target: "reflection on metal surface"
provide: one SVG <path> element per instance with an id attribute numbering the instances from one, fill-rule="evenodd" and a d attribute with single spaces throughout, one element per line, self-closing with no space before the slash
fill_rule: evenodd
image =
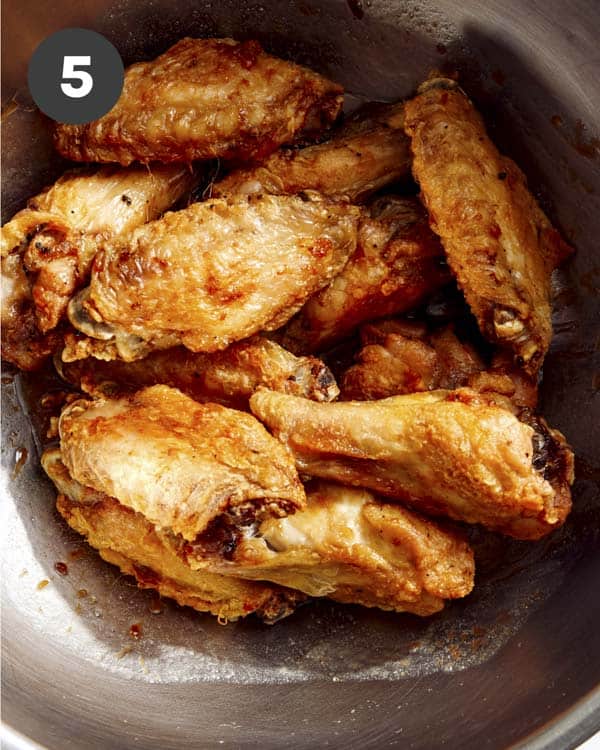
<path id="1" fill-rule="evenodd" d="M 600 178 L 596 162 L 581 154 L 562 137 L 572 121 L 586 123 L 585 144 L 598 136 L 596 104 L 600 97 L 600 76 L 594 64 L 599 13 L 595 0 L 547 1 L 542 5 L 511 0 L 361 3 L 365 15 L 355 19 L 345 0 L 237 1 L 87 0 L 39 5 L 25 0 L 5 13 L 7 101 L 22 83 L 29 53 L 43 37 L 60 27 L 78 25 L 99 30 L 116 43 L 126 62 L 150 57 L 183 35 L 257 36 L 269 50 L 304 63 L 343 83 L 356 98 L 394 99 L 408 94 L 433 66 L 459 67 L 465 86 L 483 108 L 501 146 L 521 163 L 550 212 L 574 241 L 579 251 L 560 283 L 556 338 L 545 368 L 543 411 L 574 445 L 581 468 L 572 519 L 561 533 L 532 546 L 491 536 L 477 538 L 479 580 L 473 595 L 430 620 L 320 603 L 308 605 L 273 628 L 250 621 L 221 627 L 214 621 L 143 592 L 104 563 L 61 523 L 53 509 L 53 492 L 36 463 L 45 422 L 37 415 L 34 437 L 17 401 L 17 387 L 24 402 L 44 392 L 43 383 L 4 377 L 2 521 L 5 537 L 3 629 L 4 647 L 4 718 L 49 748 L 143 750 L 230 746 L 293 747 L 429 747 L 502 748 L 523 740 L 545 725 L 546 731 L 537 747 L 563 748 L 580 739 L 578 726 L 592 732 L 593 697 L 569 718 L 568 711 L 598 683 L 600 658 L 598 579 L 600 567 L 599 451 L 591 374 L 600 367 L 594 346 L 598 299 L 589 289 L 600 228 Z M 3 209 L 9 216 L 61 170 L 61 161 L 52 155 L 45 129 L 21 92 L 18 106 L 3 123 Z M 8 731 L 6 746 L 12 750 L 37 746 Z M 29 456 L 13 480 L 17 448 Z M 143 638 L 129 636 L 132 623 L 142 623 Z M 56 561 L 67 564 L 68 576 L 54 570 Z M 550 120 L 561 116 L 560 131 Z"/>

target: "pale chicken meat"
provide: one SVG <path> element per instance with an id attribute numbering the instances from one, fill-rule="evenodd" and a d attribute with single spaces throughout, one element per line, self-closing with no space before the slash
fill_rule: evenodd
<path id="1" fill-rule="evenodd" d="M 63 318 L 69 301 L 75 292 L 88 281 L 91 264 L 100 244 L 110 238 L 123 237 L 138 226 L 155 219 L 189 192 L 198 181 L 199 175 L 188 168 L 179 166 L 154 165 L 127 169 L 111 167 L 82 169 L 68 172 L 49 188 L 30 200 L 26 208 L 16 214 L 1 230 L 2 264 L 2 328 L 6 346 L 3 356 L 23 369 L 35 369 L 54 347 L 44 347 L 42 342 L 53 342 L 57 336 L 46 336 Z"/>
<path id="2" fill-rule="evenodd" d="M 218 197 L 233 194 L 246 194 L 266 192 L 272 194 L 293 194 L 312 189 L 333 198 L 346 199 L 353 203 L 362 202 L 378 190 L 411 174 L 409 141 L 403 130 L 403 103 L 392 104 L 368 104 L 349 118 L 322 143 L 301 148 L 279 150 L 259 165 L 236 170 L 212 185 L 211 196 Z"/>
<path id="3" fill-rule="evenodd" d="M 297 605 L 307 598 L 303 594 L 266 583 L 252 582 L 203 570 L 192 570 L 178 553 L 168 534 L 162 534 L 141 514 L 121 504 L 115 499 L 73 480 L 61 459 L 60 450 L 54 449 L 45 452 L 42 457 L 42 466 L 58 490 L 57 510 L 71 528 L 84 536 L 89 544 L 96 549 L 104 560 L 117 566 L 123 573 L 134 577 L 140 588 L 155 589 L 160 595 L 174 599 L 179 604 L 218 616 L 221 621 L 232 621 L 253 613 L 267 622 L 274 622 L 292 613 Z"/>
<path id="4" fill-rule="evenodd" d="M 69 305 L 69 318 L 74 327 L 99 343 L 85 342 L 78 347 L 77 357 L 119 358 L 131 361 L 147 355 L 153 350 L 182 345 L 193 351 L 214 352 L 261 331 L 282 327 L 310 296 L 338 274 L 355 248 L 360 209 L 328 200 L 266 195 L 214 199 L 195 204 L 138 228 L 123 242 L 107 243 L 95 257 L 90 284 Z"/>
<path id="5" fill-rule="evenodd" d="M 324 288 L 311 297 L 283 331 L 281 340 L 284 346 L 295 352 L 311 352 L 323 350 L 350 335 L 359 324 L 378 317 L 400 313 L 419 305 L 451 279 L 444 258 L 444 253 L 439 241 L 429 228 L 426 214 L 416 199 L 391 196 L 375 201 L 361 219 L 356 250 L 340 273 Z"/>
<path id="6" fill-rule="evenodd" d="M 207 353 L 194 353 L 182 347 L 155 352 L 143 359 L 130 362 L 115 360 L 106 362 L 91 358 L 65 363 L 59 356 L 55 358 L 56 367 L 63 379 L 94 397 L 113 396 L 138 390 L 146 386 L 161 384 L 175 387 L 198 402 L 213 402 L 236 408 L 247 409 L 249 396 L 260 386 L 320 401 L 330 401 L 337 397 L 339 390 L 331 372 L 322 361 L 314 357 L 296 357 L 275 342 L 257 335 L 247 340 L 233 344 L 221 352 Z"/>
<path id="7" fill-rule="evenodd" d="M 474 574 L 473 553 L 461 534 L 394 504 L 380 500 L 367 491 L 319 481 L 307 486 L 307 507 L 283 518 L 266 520 L 258 527 L 239 527 L 234 534 L 226 537 L 202 535 L 192 544 L 185 547 L 185 560 L 192 569 L 207 570 L 249 579 L 273 581 L 316 597 L 326 596 L 337 601 L 429 616 L 443 608 L 444 600 L 465 597 L 472 590 Z"/>
<path id="8" fill-rule="evenodd" d="M 294 454 L 299 473 L 364 487 L 428 513 L 482 525 L 521 539 L 537 539 L 559 527 L 564 521 L 571 507 L 570 486 L 573 480 L 573 455 L 561 434 L 527 412 L 521 412 L 521 419 L 511 411 L 511 403 L 496 394 L 482 394 L 466 388 L 452 391 L 440 390 L 405 395 L 374 401 L 321 404 L 260 388 L 250 399 L 251 410 Z"/>
<path id="9" fill-rule="evenodd" d="M 458 338 L 450 325 L 431 331 L 419 324 L 399 320 L 396 329 L 387 322 L 366 325 L 361 328 L 362 347 L 356 355 L 356 362 L 344 372 L 340 382 L 343 400 L 373 400 L 398 395 L 437 389 L 453 389 L 467 385 L 477 391 L 487 391 L 503 394 L 517 406 L 535 408 L 537 401 L 537 386 L 535 380 L 513 365 L 509 357 L 499 353 L 494 356 L 489 368 L 471 344 Z"/>
<path id="10" fill-rule="evenodd" d="M 513 161 L 500 154 L 487 135 L 482 119 L 470 101 L 454 80 L 435 77 L 422 84 L 416 97 L 405 104 L 405 129 L 411 140 L 414 176 L 420 186 L 422 199 L 429 213 L 432 228 L 441 238 L 451 267 L 484 335 L 492 341 L 509 348 L 517 361 L 532 375 L 540 369 L 552 335 L 550 292 L 550 274 L 555 265 L 572 251 L 547 218 L 528 189 L 525 177 Z"/>
<path id="11" fill-rule="evenodd" d="M 73 480 L 118 499 L 121 504 L 143 514 L 149 522 L 191 541 L 217 518 L 226 527 L 243 521 L 285 515 L 305 505 L 305 494 L 297 474 L 291 454 L 251 415 L 215 404 L 199 404 L 173 387 L 157 385 L 120 399 L 77 400 L 64 408 L 59 420 L 60 445 L 62 460 Z"/>
<path id="12" fill-rule="evenodd" d="M 244 161 L 263 158 L 283 144 L 318 135 L 337 118 L 343 103 L 343 88 L 304 67 L 267 55 L 257 41 L 238 42 L 231 39 L 200 39 L 184 38 L 153 61 L 136 63 L 126 70 L 122 93 L 114 107 L 100 119 L 81 125 L 60 124 L 55 128 L 54 143 L 59 153 L 73 161 L 117 162 L 125 166 L 134 161 L 188 162 L 216 158 Z"/>

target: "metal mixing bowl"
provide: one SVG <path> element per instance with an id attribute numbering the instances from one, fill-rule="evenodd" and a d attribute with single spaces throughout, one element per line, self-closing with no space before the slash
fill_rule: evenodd
<path id="1" fill-rule="evenodd" d="M 578 454 L 574 513 L 564 530 L 534 545 L 483 535 L 477 541 L 478 581 L 473 595 L 428 620 L 318 602 L 271 628 L 252 621 L 222 627 L 212 619 L 165 602 L 159 615 L 151 592 L 142 592 L 104 563 L 64 526 L 53 509 L 54 493 L 38 467 L 39 435 L 32 434 L 30 417 L 39 430 L 38 416 L 25 413 L 48 385 L 39 377 L 20 378 L 4 372 L 3 513 L 3 709 L 6 748 L 94 749 L 259 747 L 436 748 L 571 748 L 600 725 L 600 596 L 598 396 L 598 238 L 600 234 L 600 52 L 600 7 L 597 0 L 361 0 L 255 0 L 118 0 L 41 3 L 9 0 L 4 4 L 3 101 L 15 100 L 3 118 L 3 199 L 5 219 L 60 172 L 61 163 L 51 152 L 44 124 L 29 102 L 25 88 L 27 62 L 37 43 L 60 27 L 81 26 L 99 30 L 117 45 L 126 62 L 152 57 L 183 35 L 255 37 L 274 53 L 303 62 L 344 84 L 355 103 L 366 98 L 394 99 L 408 95 L 433 67 L 458 67 L 464 84 L 484 112 L 496 140 L 527 171 L 534 191 L 579 252 L 557 280 L 554 345 L 546 363 L 541 408 L 551 423 L 564 432 Z M 134 641 L 129 634 L 132 623 L 142 623 L 143 637 Z M 65 561 L 69 575 L 60 576 L 53 565 Z"/>

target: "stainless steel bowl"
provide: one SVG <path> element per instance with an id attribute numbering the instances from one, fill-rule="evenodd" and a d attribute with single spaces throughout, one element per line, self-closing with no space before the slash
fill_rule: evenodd
<path id="1" fill-rule="evenodd" d="M 430 620 L 316 602 L 273 628 L 250 621 L 222 627 L 213 620 L 163 601 L 163 612 L 153 615 L 153 599 L 84 548 L 53 512 L 53 492 L 37 465 L 39 420 L 28 407 L 48 385 L 40 376 L 23 378 L 4 372 L 3 455 L 3 708 L 6 748 L 94 749 L 259 747 L 440 748 L 571 748 L 600 726 L 600 560 L 598 291 L 600 218 L 600 52 L 600 7 L 596 0 L 405 0 L 292 1 L 94 0 L 49 3 L 9 0 L 4 5 L 3 102 L 14 100 L 3 119 L 3 206 L 6 219 L 62 169 L 60 160 L 52 155 L 43 121 L 32 108 L 25 89 L 26 63 L 35 46 L 51 32 L 70 25 L 100 30 L 118 46 L 126 62 L 151 57 L 183 35 L 257 37 L 269 50 L 305 63 L 345 84 L 352 101 L 405 97 L 432 67 L 458 67 L 465 86 L 483 109 L 497 142 L 525 168 L 533 187 L 552 216 L 576 245 L 579 253 L 557 280 L 555 341 L 545 368 L 542 409 L 552 424 L 564 431 L 577 453 L 576 507 L 564 531 L 534 545 L 489 536 L 478 540 L 478 584 L 473 594 Z M 129 626 L 142 622 L 143 638 L 132 640 Z M 55 562 L 66 562 L 69 575 L 58 575 Z"/>

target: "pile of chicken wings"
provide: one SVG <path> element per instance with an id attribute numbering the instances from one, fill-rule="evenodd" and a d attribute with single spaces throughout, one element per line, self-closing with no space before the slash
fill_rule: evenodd
<path id="1" fill-rule="evenodd" d="M 472 523 L 520 539 L 536 540 L 561 526 L 570 511 L 574 458 L 563 436 L 536 413 L 537 384 L 552 335 L 550 281 L 552 270 L 572 252 L 530 194 L 523 173 L 491 143 L 479 113 L 455 80 L 433 74 L 407 102 L 370 103 L 344 119 L 342 87 L 299 65 L 269 56 L 256 41 L 181 39 L 157 59 L 129 67 L 120 99 L 109 113 L 88 125 L 55 125 L 54 146 L 66 159 L 87 164 L 67 172 L 2 228 L 3 357 L 23 370 L 36 371 L 50 362 L 73 390 L 57 421 L 56 442 L 42 455 L 42 465 L 58 490 L 57 508 L 67 523 L 121 571 L 180 603 L 231 621 L 253 613 L 273 623 L 313 596 L 427 616 L 472 591 L 475 568 L 467 527 Z M 470 336 L 453 316 L 437 319 L 422 311 L 458 293 L 475 332 Z"/>

